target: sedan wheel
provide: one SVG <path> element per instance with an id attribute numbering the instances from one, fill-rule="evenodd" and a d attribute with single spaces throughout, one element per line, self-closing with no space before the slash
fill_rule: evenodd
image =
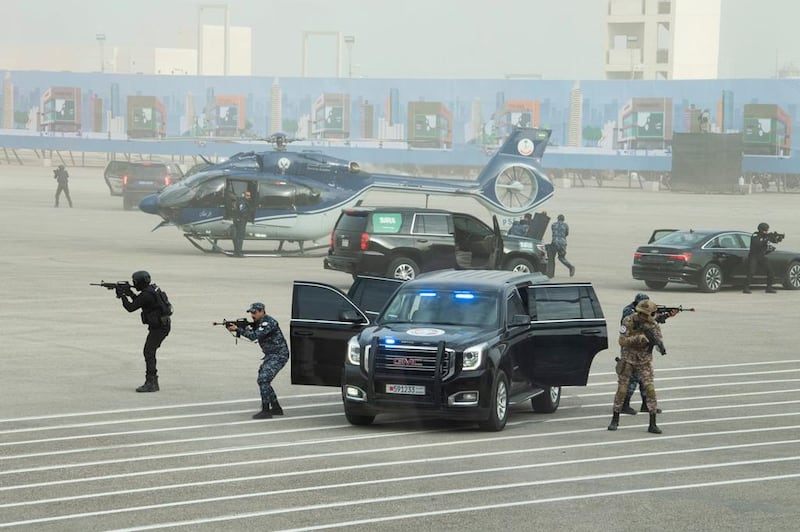
<path id="1" fill-rule="evenodd" d="M 711 263 L 704 268 L 701 273 L 699 286 L 702 291 L 707 292 L 717 292 L 720 288 L 722 284 L 722 271 L 718 265 Z"/>
<path id="2" fill-rule="evenodd" d="M 788 267 L 785 275 L 783 284 L 786 289 L 796 290 L 800 289 L 800 262 L 791 262 Z"/>

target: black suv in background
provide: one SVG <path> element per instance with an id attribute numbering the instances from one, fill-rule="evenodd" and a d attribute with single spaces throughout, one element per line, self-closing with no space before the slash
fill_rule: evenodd
<path id="1" fill-rule="evenodd" d="M 175 163 L 152 161 L 131 162 L 119 161 L 110 161 L 104 172 L 105 181 L 112 195 L 121 195 L 123 199 L 123 208 L 128 211 L 135 207 L 143 198 L 160 190 L 166 186 L 182 179 L 184 174 L 179 165 Z"/>
<path id="2" fill-rule="evenodd" d="M 585 386 L 594 356 L 608 347 L 607 325 L 594 289 L 590 283 L 551 283 L 543 274 L 500 271 L 445 271 L 428 273 L 402 283 L 394 279 L 358 278 L 347 296 L 335 288 L 318 282 L 294 281 L 290 330 L 292 384 L 340 386 L 345 414 L 350 424 L 365 425 L 372 423 L 376 415 L 384 413 L 412 414 L 475 421 L 485 430 L 498 431 L 505 427 L 510 406 L 530 400 L 534 411 L 552 414 L 559 406 L 562 386 Z"/>
<path id="3" fill-rule="evenodd" d="M 332 232 L 328 254 L 324 259 L 324 268 L 350 273 L 355 277 L 362 274 L 382 276 L 406 280 L 415 278 L 419 273 L 443 269 L 503 269 L 524 272 L 545 272 L 547 268 L 546 250 L 541 241 L 525 237 L 502 235 L 495 217 L 493 229 L 472 215 L 444 210 L 407 207 L 359 207 L 343 210 Z"/>
<path id="4" fill-rule="evenodd" d="M 125 161 L 110 161 L 107 165 L 104 171 L 104 179 L 112 196 L 122 196 L 122 184 L 123 178 L 128 172 L 129 162 Z"/>

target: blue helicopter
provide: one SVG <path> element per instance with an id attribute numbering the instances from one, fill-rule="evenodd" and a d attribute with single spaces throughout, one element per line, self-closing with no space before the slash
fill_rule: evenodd
<path id="1" fill-rule="evenodd" d="M 360 204 L 365 194 L 374 190 L 473 197 L 495 215 L 516 216 L 529 211 L 553 196 L 553 185 L 541 169 L 540 163 L 551 134 L 550 129 L 518 128 L 513 131 L 481 171 L 476 181 L 450 180 L 364 172 L 357 163 L 326 155 L 318 151 L 290 151 L 287 146 L 292 140 L 280 132 L 265 139 L 275 147 L 274 151 L 237 153 L 219 164 L 206 163 L 190 170 L 185 178 L 142 200 L 139 208 L 144 212 L 158 215 L 164 220 L 153 229 L 168 225 L 177 226 L 190 243 L 202 251 L 230 253 L 219 246 L 218 241 L 231 239 L 232 210 L 237 197 L 248 192 L 253 208 L 244 239 L 279 241 L 279 252 L 285 241 L 297 242 L 303 252 L 303 241 L 313 241 L 329 235 L 342 209 Z"/>

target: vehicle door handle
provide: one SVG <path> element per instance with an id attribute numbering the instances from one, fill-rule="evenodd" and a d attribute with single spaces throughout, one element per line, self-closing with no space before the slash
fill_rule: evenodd
<path id="1" fill-rule="evenodd" d="M 583 335 L 599 335 L 602 331 L 598 329 L 583 329 L 579 332 Z"/>
<path id="2" fill-rule="evenodd" d="M 417 242 L 423 243 L 427 243 L 428 241 L 428 239 L 417 239 Z"/>
<path id="3" fill-rule="evenodd" d="M 313 331 L 295 331 L 294 336 L 313 336 Z"/>

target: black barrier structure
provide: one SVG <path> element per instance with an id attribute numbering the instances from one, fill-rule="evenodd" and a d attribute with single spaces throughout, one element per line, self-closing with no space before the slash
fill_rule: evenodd
<path id="1" fill-rule="evenodd" d="M 743 147 L 742 134 L 675 133 L 673 137 L 672 152 L 672 168 L 671 191 L 732 193 L 737 191 L 739 177 L 742 175 Z"/>

